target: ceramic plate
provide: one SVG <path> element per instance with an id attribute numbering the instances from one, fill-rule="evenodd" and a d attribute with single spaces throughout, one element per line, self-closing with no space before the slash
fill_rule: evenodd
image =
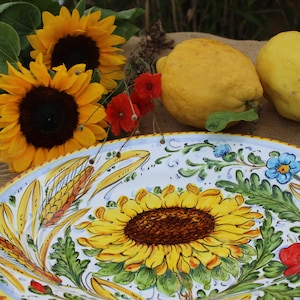
<path id="1" fill-rule="evenodd" d="M 0 299 L 67 299 L 71 300 L 110 299 L 300 299 L 300 149 L 278 142 L 238 135 L 194 133 L 165 134 L 164 141 L 160 135 L 154 135 L 110 142 L 100 147 L 91 148 L 63 157 L 24 174 L 1 190 L 0 217 Z"/>

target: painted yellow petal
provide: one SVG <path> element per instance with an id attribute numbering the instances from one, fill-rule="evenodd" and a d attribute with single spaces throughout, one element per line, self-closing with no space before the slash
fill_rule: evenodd
<path id="1" fill-rule="evenodd" d="M 154 245 L 151 254 L 146 258 L 145 263 L 146 267 L 151 268 L 155 268 L 159 266 L 163 263 L 165 257 L 165 253 L 164 248 L 162 245 Z"/>
<path id="2" fill-rule="evenodd" d="M 162 202 L 160 198 L 156 195 L 152 193 L 148 192 L 144 190 L 139 190 L 136 196 L 137 199 L 139 199 L 139 203 L 143 210 L 145 211 L 152 210 L 157 208 L 161 208 L 162 204 Z"/>
<path id="3" fill-rule="evenodd" d="M 103 222 L 104 221 L 97 222 L 97 220 L 96 220 L 88 227 L 88 231 L 92 234 L 102 235 L 111 234 L 118 234 L 121 232 L 122 234 L 124 227 L 124 225 L 117 225 L 113 223 Z"/>
<path id="4" fill-rule="evenodd" d="M 227 257 L 231 254 L 230 253 L 229 249 L 226 248 L 222 246 L 218 247 L 214 247 L 208 246 L 207 247 L 209 250 L 210 251 L 220 257 Z"/>
<path id="5" fill-rule="evenodd" d="M 215 230 L 223 230 L 227 232 L 231 232 L 242 235 L 249 230 L 252 226 L 251 226 L 247 228 L 246 229 L 243 225 L 242 229 L 240 226 L 225 224 L 227 225 L 216 226 Z"/>
<path id="6" fill-rule="evenodd" d="M 130 217 L 123 213 L 122 213 L 115 209 L 106 209 L 104 213 L 104 219 L 108 220 L 112 222 L 117 225 L 124 225 L 130 221 Z"/>
<path id="7" fill-rule="evenodd" d="M 242 252 L 241 248 L 237 247 L 236 245 L 224 244 L 224 248 L 225 246 L 228 250 L 229 249 L 231 256 L 235 257 L 236 258 L 243 256 L 243 252 Z"/>
<path id="8" fill-rule="evenodd" d="M 210 211 L 210 213 L 216 216 L 225 216 L 232 212 L 236 210 L 240 205 L 236 200 L 235 198 L 229 198 L 227 199 L 223 199 L 225 200 L 218 205 L 219 206 L 213 207 Z"/>
<path id="9" fill-rule="evenodd" d="M 135 217 L 138 214 L 143 212 L 143 210 L 142 208 L 136 201 L 128 199 L 127 197 L 123 197 L 118 199 L 118 206 L 121 201 L 123 202 L 122 203 L 122 204 L 119 208 L 121 212 L 122 212 L 131 218 Z M 123 201 L 122 200 L 126 199 L 125 200 L 127 201 Z"/>
<path id="10" fill-rule="evenodd" d="M 191 208 L 195 207 L 198 202 L 199 198 L 195 193 L 188 191 L 184 191 L 180 196 L 181 202 L 181 206 L 184 207 Z"/>
<path id="11" fill-rule="evenodd" d="M 192 255 L 192 246 L 191 248 L 190 244 L 180 244 L 176 245 L 176 246 L 178 250 L 183 256 L 188 257 Z"/>
<path id="12" fill-rule="evenodd" d="M 168 185 L 162 192 L 162 196 L 164 200 L 163 204 L 165 208 L 166 207 L 180 207 L 181 205 L 181 200 L 173 185 Z"/>
<path id="13" fill-rule="evenodd" d="M 213 246 L 218 246 L 222 244 L 219 240 L 214 238 L 214 234 L 212 234 L 212 236 L 205 237 L 202 239 L 198 241 L 203 244 L 205 247 L 206 245 Z"/>
<path id="14" fill-rule="evenodd" d="M 166 260 L 168 267 L 168 269 L 174 272 L 177 272 L 177 265 L 180 255 L 180 253 L 176 247 L 172 245 L 171 247 L 171 251 L 170 252 L 166 254 Z"/>
<path id="15" fill-rule="evenodd" d="M 218 207 L 221 202 L 223 201 L 223 197 L 220 191 L 221 190 L 213 189 L 209 189 L 205 191 L 200 193 L 200 197 L 201 197 L 197 204 L 196 208 L 202 210 L 209 211 L 213 208 Z"/>
<path id="16" fill-rule="evenodd" d="M 122 253 L 130 258 L 125 261 L 124 266 L 126 270 L 129 265 L 135 265 L 139 264 L 140 265 L 144 264 L 145 260 L 151 254 L 152 250 L 152 248 L 147 245 L 142 245 L 135 254 L 136 255 L 131 255 L 132 252 L 128 248 L 127 250 Z M 137 246 L 133 247 L 136 248 Z"/>
<path id="17" fill-rule="evenodd" d="M 104 254 L 100 253 L 96 258 L 99 260 L 104 261 L 119 262 L 123 262 L 127 260 L 129 258 L 123 255 L 118 253 L 116 254 L 108 254 L 110 253 Z"/>
<path id="18" fill-rule="evenodd" d="M 180 273 L 181 272 L 188 274 L 190 273 L 191 267 L 189 263 L 184 257 L 180 256 L 177 264 L 177 269 Z"/>
<path id="19" fill-rule="evenodd" d="M 127 241 L 121 244 L 108 244 L 108 246 L 104 249 L 102 251 L 100 255 L 99 253 L 99 257 L 109 254 L 121 254 L 127 257 L 133 256 L 137 254 L 140 247 L 137 246 L 134 241 L 128 240 Z M 131 254 L 124 254 L 125 251 L 129 249 L 131 249 Z"/>
<path id="20" fill-rule="evenodd" d="M 241 225 L 248 221 L 249 220 L 242 216 L 229 215 L 225 215 L 217 218 L 216 221 L 217 225 Z"/>
<path id="21" fill-rule="evenodd" d="M 199 252 L 206 252 L 207 250 L 207 248 L 201 243 L 201 239 L 200 242 L 196 241 L 193 241 L 188 244 L 194 249 Z"/>
<path id="22" fill-rule="evenodd" d="M 209 265 L 217 260 L 218 260 L 217 256 L 212 253 L 209 251 L 205 252 L 194 252 L 196 258 L 206 267 L 210 266 Z"/>
<path id="23" fill-rule="evenodd" d="M 213 236 L 218 240 L 221 242 L 226 242 L 224 243 L 233 242 L 237 242 L 248 236 L 249 238 L 248 232 L 243 235 L 238 234 L 230 232 L 222 231 L 223 230 L 219 230 L 215 232 L 214 232 Z"/>
<path id="24" fill-rule="evenodd" d="M 168 269 L 168 265 L 167 265 L 166 261 L 162 261 L 164 262 L 160 265 L 156 267 L 156 272 L 158 276 L 161 276 L 165 274 Z"/>

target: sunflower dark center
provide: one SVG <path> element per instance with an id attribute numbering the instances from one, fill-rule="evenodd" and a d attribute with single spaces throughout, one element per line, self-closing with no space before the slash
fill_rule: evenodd
<path id="1" fill-rule="evenodd" d="M 174 207 L 175 208 L 161 208 L 140 213 L 128 222 L 125 228 L 125 233 L 127 237 L 141 244 L 154 245 L 160 244 L 165 245 L 173 245 L 181 243 L 188 243 L 208 236 L 215 229 L 215 219 L 208 213 L 198 209 Z"/>
<path id="2" fill-rule="evenodd" d="M 64 64 L 68 69 L 74 65 L 81 63 L 86 64 L 86 69 L 96 69 L 99 65 L 100 52 L 97 46 L 95 41 L 88 37 L 83 35 L 73 36 L 67 35 L 66 37 L 60 38 L 54 47 L 51 59 L 51 63 L 52 67 L 55 67 Z"/>
<path id="3" fill-rule="evenodd" d="M 77 105 L 72 96 L 65 93 L 49 87 L 40 87 L 34 88 L 26 94 L 19 106 L 20 115 L 19 120 L 21 130 L 25 136 L 28 143 L 29 143 L 36 147 L 48 148 L 49 149 L 55 146 L 64 144 L 68 139 L 72 138 L 74 130 L 77 128 L 78 122 L 78 116 Z"/>

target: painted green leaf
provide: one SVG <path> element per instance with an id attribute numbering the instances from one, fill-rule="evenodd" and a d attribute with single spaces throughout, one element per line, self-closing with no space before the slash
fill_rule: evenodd
<path id="1" fill-rule="evenodd" d="M 185 289 L 190 290 L 192 289 L 193 285 L 193 281 L 190 275 L 185 273 L 181 273 L 179 274 L 180 282 Z"/>
<path id="2" fill-rule="evenodd" d="M 227 281 L 229 278 L 229 273 L 224 269 L 222 264 L 218 266 L 213 269 L 212 270 L 212 277 L 218 281 Z"/>
<path id="3" fill-rule="evenodd" d="M 126 271 L 123 271 L 116 275 L 115 275 L 113 279 L 116 283 L 124 285 L 131 283 L 134 279 L 135 275 L 135 273 Z"/>
<path id="4" fill-rule="evenodd" d="M 70 227 L 65 232 L 65 233 L 63 238 L 58 238 L 56 243 L 51 247 L 55 250 L 50 254 L 50 258 L 56 260 L 56 262 L 51 268 L 54 273 L 59 276 L 64 276 L 71 280 L 75 284 L 80 287 L 82 283 L 81 278 L 83 273 L 86 269 L 90 261 L 88 260 L 79 260 L 79 254 L 75 248 L 75 244 L 70 235 Z"/>
<path id="5" fill-rule="evenodd" d="M 206 121 L 206 129 L 209 131 L 216 132 L 221 131 L 226 128 L 227 125 L 232 122 L 242 121 L 254 121 L 258 119 L 259 118 L 258 114 L 254 108 L 252 108 L 248 110 L 243 112 L 236 112 L 220 111 L 212 113 L 209 115 Z"/>
<path id="6" fill-rule="evenodd" d="M 265 162 L 262 160 L 260 156 L 256 155 L 255 154 L 251 152 L 248 156 L 248 161 L 253 164 L 256 165 L 265 165 Z"/>
<path id="7" fill-rule="evenodd" d="M 174 294 L 178 289 L 180 286 L 180 284 L 176 276 L 171 272 L 167 272 L 163 275 L 158 277 L 157 282 L 157 289 L 161 292 L 169 296 L 174 296 Z"/>
<path id="8" fill-rule="evenodd" d="M 11 63 L 11 64 L 15 64 L 18 60 L 18 57 L 20 53 L 20 42 L 19 37 L 16 31 L 9 25 L 5 23 L 1 22 L 0 23 L 0 33 L 1 31 L 0 38 L 0 72 L 3 73 L 7 73 L 7 61 Z"/>
<path id="9" fill-rule="evenodd" d="M 100 262 L 96 264 L 102 268 L 98 271 L 97 271 L 96 275 L 101 277 L 106 276 L 110 276 L 115 275 L 119 273 L 123 270 L 123 265 L 122 263 L 108 262 L 110 263 L 104 262 L 105 263 Z"/>
<path id="10" fill-rule="evenodd" d="M 193 279 L 197 282 L 204 285 L 208 285 L 211 281 L 211 271 L 207 269 L 201 264 L 198 268 L 194 269 L 193 269 L 191 274 Z"/>
<path id="11" fill-rule="evenodd" d="M 224 157 L 223 155 L 223 160 L 227 162 L 231 162 L 235 161 L 235 160 L 237 156 L 238 155 L 234 152 L 231 152 L 227 153 Z"/>
<path id="12" fill-rule="evenodd" d="M 180 168 L 178 171 L 180 175 L 182 175 L 184 177 L 190 177 L 194 175 L 198 172 L 198 169 L 186 169 Z"/>
<path id="13" fill-rule="evenodd" d="M 135 283 L 136 283 L 138 288 L 142 290 L 148 289 L 149 288 L 155 284 L 156 280 L 156 273 L 154 269 L 146 268 L 147 267 L 142 267 L 138 272 L 135 278 Z"/>
<path id="14" fill-rule="evenodd" d="M 230 257 L 223 257 L 225 258 L 221 258 L 222 262 L 222 268 L 227 272 L 235 277 L 239 274 L 240 266 L 236 259 L 234 259 Z"/>
<path id="15" fill-rule="evenodd" d="M 266 278 L 274 278 L 282 275 L 286 268 L 287 267 L 280 262 L 278 261 L 270 261 L 267 266 L 264 267 L 263 270 Z"/>
<path id="16" fill-rule="evenodd" d="M 30 3 L 22 2 L 9 2 L 11 3 L 0 4 L 0 21 L 12 26 L 18 34 L 20 41 L 20 46 L 22 50 L 28 47 L 29 43 L 27 39 L 27 35 L 34 33 L 35 29 L 41 24 L 41 14 L 39 9 L 34 5 Z"/>

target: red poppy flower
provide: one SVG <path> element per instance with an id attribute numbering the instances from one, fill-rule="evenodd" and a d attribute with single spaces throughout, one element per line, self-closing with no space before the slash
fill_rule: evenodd
<path id="1" fill-rule="evenodd" d="M 138 108 L 140 112 L 140 117 L 142 117 L 144 116 L 153 109 L 155 105 L 154 104 L 151 97 L 143 98 L 139 97 L 139 96 L 135 90 L 134 89 L 130 96 L 130 98 L 133 104 L 135 104 Z"/>
<path id="2" fill-rule="evenodd" d="M 120 135 L 122 130 L 127 133 L 128 133 L 135 129 L 137 125 L 138 119 L 140 117 L 140 113 L 138 107 L 132 103 L 127 94 L 122 93 L 112 98 L 106 109 L 107 119 L 111 126 L 112 133 L 116 136 Z"/>
<path id="3" fill-rule="evenodd" d="M 290 246 L 281 250 L 279 254 L 279 257 L 283 264 L 287 266 L 287 268 L 284 272 L 284 276 L 288 276 L 296 274 L 300 274 L 300 243 L 295 243 Z"/>
<path id="4" fill-rule="evenodd" d="M 139 77 L 134 80 L 135 85 L 134 86 L 134 90 L 140 98 L 149 98 L 149 97 L 153 98 L 157 98 L 160 96 L 161 92 L 161 74 L 159 73 L 154 74 L 148 73 L 142 73 Z"/>

